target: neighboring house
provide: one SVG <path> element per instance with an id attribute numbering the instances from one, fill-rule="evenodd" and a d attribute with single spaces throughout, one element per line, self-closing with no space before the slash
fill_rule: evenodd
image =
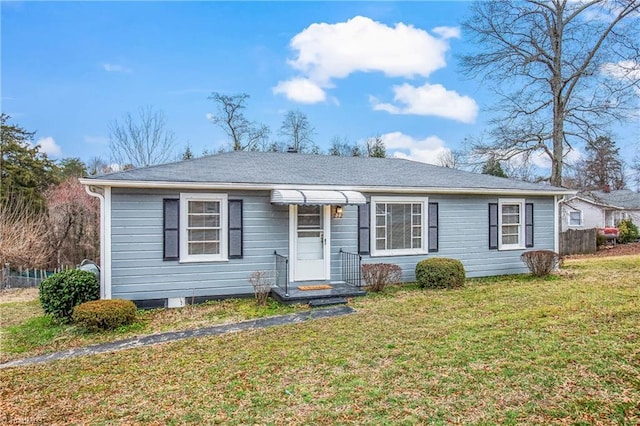
<path id="1" fill-rule="evenodd" d="M 630 219 L 636 224 L 640 225 L 640 194 L 630 190 L 615 190 L 613 191 L 583 191 L 561 202 L 562 208 L 562 232 L 571 229 L 582 229 L 612 227 L 616 227 L 621 220 Z"/>
<path id="2" fill-rule="evenodd" d="M 278 262 L 277 283 L 328 282 L 347 281 L 355 263 L 359 277 L 360 258 L 363 263 L 395 263 L 402 268 L 404 281 L 414 280 L 415 263 L 427 257 L 447 257 L 461 260 L 469 277 L 520 273 L 528 271 L 519 256 L 527 249 L 558 249 L 558 202 L 568 191 L 564 189 L 455 170 L 406 160 L 277 153 L 234 152 L 81 179 L 89 193 L 101 199 L 101 275 L 102 297 L 130 299 L 139 302 L 182 306 L 188 299 L 250 294 L 254 291 L 247 279 L 253 271 L 274 271 Z"/>

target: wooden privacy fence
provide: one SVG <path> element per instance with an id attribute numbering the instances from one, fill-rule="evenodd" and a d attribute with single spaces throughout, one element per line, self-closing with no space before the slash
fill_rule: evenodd
<path id="1" fill-rule="evenodd" d="M 595 227 L 590 229 L 578 230 L 570 229 L 564 232 L 560 233 L 559 244 L 560 256 L 575 254 L 589 254 L 597 252 L 597 236 L 596 238 L 597 231 Z"/>

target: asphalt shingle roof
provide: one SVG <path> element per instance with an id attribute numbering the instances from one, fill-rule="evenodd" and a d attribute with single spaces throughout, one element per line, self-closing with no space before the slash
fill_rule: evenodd
<path id="1" fill-rule="evenodd" d="M 343 186 L 370 186 L 396 188 L 483 189 L 498 189 L 528 191 L 548 191 L 566 193 L 565 189 L 545 185 L 513 180 L 436 166 L 403 159 L 385 158 L 346 157 L 285 153 L 241 152 L 229 152 L 184 161 L 100 175 L 88 178 L 90 180 L 112 181 L 116 187 L 118 181 L 199 183 L 284 184 Z"/>
<path id="2" fill-rule="evenodd" d="M 586 199 L 591 200 L 599 204 L 607 206 L 623 208 L 624 209 L 640 209 L 640 194 L 630 190 L 615 190 L 610 192 L 598 191 L 592 191 L 581 193 L 580 196 Z"/>

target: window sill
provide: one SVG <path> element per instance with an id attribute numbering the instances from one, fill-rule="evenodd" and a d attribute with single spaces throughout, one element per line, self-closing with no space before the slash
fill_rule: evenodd
<path id="1" fill-rule="evenodd" d="M 525 250 L 526 248 L 527 247 L 523 246 L 517 245 L 519 246 L 501 246 L 497 249 L 500 251 L 508 251 L 521 250 Z"/>
<path id="2" fill-rule="evenodd" d="M 371 252 L 370 257 L 383 257 L 402 256 L 423 255 L 427 255 L 429 251 L 423 250 L 387 250 L 383 251 Z"/>
<path id="3" fill-rule="evenodd" d="M 214 257 L 203 257 L 201 258 L 181 258 L 179 261 L 180 264 L 195 263 L 213 263 L 228 262 L 228 258 Z"/>

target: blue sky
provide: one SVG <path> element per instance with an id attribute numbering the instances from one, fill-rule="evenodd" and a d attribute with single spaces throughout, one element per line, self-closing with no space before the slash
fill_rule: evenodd
<path id="1" fill-rule="evenodd" d="M 355 142 L 381 134 L 391 153 L 433 163 L 443 151 L 461 148 L 461 142 L 468 136 L 480 136 L 489 117 L 487 109 L 492 99 L 479 82 L 461 77 L 456 56 L 472 48 L 458 29 L 467 12 L 468 2 L 445 2 L 353 3 L 275 2 L 2 2 L 2 111 L 12 115 L 13 122 L 36 132 L 36 138 L 53 158 L 76 157 L 87 160 L 96 155 L 108 158 L 108 123 L 145 105 L 163 111 L 178 142 L 176 151 L 182 151 L 188 143 L 196 154 L 217 149 L 227 142 L 223 133 L 206 118 L 217 109 L 208 96 L 214 91 L 230 95 L 243 92 L 250 95 L 246 118 L 269 125 L 274 141 L 286 110 L 300 109 L 316 129 L 315 142 L 325 151 L 335 135 Z M 637 136 L 624 130 L 617 140 L 625 156 L 633 157 Z"/>

